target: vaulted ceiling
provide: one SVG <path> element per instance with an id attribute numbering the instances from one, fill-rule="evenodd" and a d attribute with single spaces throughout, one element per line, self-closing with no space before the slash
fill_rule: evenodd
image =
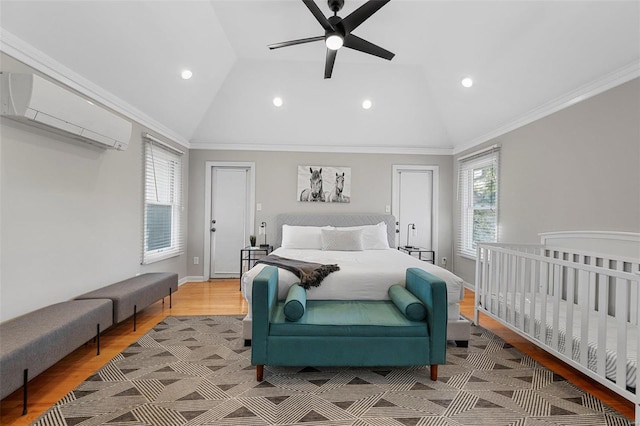
<path id="1" fill-rule="evenodd" d="M 161 134 L 193 148 L 321 150 L 325 151 L 454 153 L 484 141 L 640 75 L 640 1 L 469 1 L 391 0 L 353 33 L 395 53 L 392 62 L 345 48 L 339 49 L 332 78 L 324 80 L 325 45 L 322 41 L 274 50 L 266 48 L 272 43 L 321 35 L 325 32 L 301 0 L 121 1 L 0 1 L 1 51 L 51 76 Z M 344 17 L 363 4 L 364 0 L 347 0 L 339 15 Z M 471 88 L 463 88 L 459 81 L 469 75 L 475 82 Z M 332 15 L 325 0 L 315 0 L 326 16 Z M 194 76 L 187 81 L 180 78 L 182 69 L 190 69 Z M 276 95 L 284 100 L 278 109 L 271 101 Z M 366 98 L 374 105 L 366 111 L 361 105 Z"/>

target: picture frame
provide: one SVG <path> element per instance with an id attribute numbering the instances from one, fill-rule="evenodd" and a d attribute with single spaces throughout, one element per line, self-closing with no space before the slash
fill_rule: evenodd
<path id="1" fill-rule="evenodd" d="M 351 197 L 351 167 L 326 166 L 306 165 L 299 165 L 297 175 L 297 200 L 301 202 L 345 203 L 350 203 Z"/>

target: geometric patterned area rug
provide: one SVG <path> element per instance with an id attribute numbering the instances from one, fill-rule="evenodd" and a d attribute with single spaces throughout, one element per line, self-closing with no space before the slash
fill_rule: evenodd
<path id="1" fill-rule="evenodd" d="M 44 426 L 57 425 L 294 425 L 398 425 L 628 425 L 633 424 L 622 415 L 521 353 L 498 337 L 480 327 L 473 327 L 469 348 L 462 348 L 450 345 L 447 351 L 447 364 L 439 366 L 437 382 L 430 381 L 429 367 L 327 368 L 266 366 L 262 384 L 255 380 L 255 367 L 250 365 L 251 348 L 243 346 L 241 316 L 191 316 L 187 317 L 168 317 L 71 392 L 32 424 Z"/>

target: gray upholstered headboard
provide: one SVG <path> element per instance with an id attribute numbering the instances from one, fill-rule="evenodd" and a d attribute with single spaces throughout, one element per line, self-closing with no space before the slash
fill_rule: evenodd
<path id="1" fill-rule="evenodd" d="M 275 247 L 280 247 L 282 240 L 282 225 L 307 226 L 326 226 L 326 225 L 338 227 L 366 225 L 375 225 L 381 222 L 385 222 L 387 226 L 387 234 L 390 247 L 395 248 L 396 244 L 396 220 L 394 216 L 386 214 L 365 214 L 281 214 L 276 216 L 276 238 Z"/>

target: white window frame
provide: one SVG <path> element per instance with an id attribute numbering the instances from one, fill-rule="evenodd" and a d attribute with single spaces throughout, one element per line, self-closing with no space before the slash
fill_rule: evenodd
<path id="1" fill-rule="evenodd" d="M 477 250 L 473 245 L 474 221 L 474 210 L 494 209 L 496 213 L 496 220 L 494 233 L 495 240 L 482 242 L 497 242 L 499 239 L 499 199 L 500 177 L 499 173 L 500 153 L 499 147 L 493 146 L 488 149 L 464 157 L 459 160 L 459 171 L 458 175 L 459 183 L 458 195 L 460 206 L 460 210 L 458 244 L 458 254 L 464 257 L 475 259 Z M 488 167 L 495 167 L 496 192 L 495 201 L 492 207 L 477 207 L 473 205 L 473 183 L 474 171 Z"/>
<path id="2" fill-rule="evenodd" d="M 183 218 L 184 214 L 183 197 L 183 181 L 182 158 L 183 152 L 148 135 L 143 134 L 143 185 L 143 203 L 142 255 L 141 264 L 148 264 L 184 254 L 184 233 Z M 149 236 L 147 230 L 148 207 L 152 205 L 160 205 L 171 206 L 171 239 L 169 247 L 148 250 Z M 161 162 L 171 163 L 173 167 L 161 167 Z"/>

